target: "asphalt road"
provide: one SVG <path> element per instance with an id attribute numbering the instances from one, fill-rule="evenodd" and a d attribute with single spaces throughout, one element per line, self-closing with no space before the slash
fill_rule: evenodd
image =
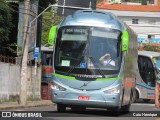
<path id="1" fill-rule="evenodd" d="M 139 101 L 137 102 L 132 104 L 131 107 L 131 108 L 129 113 L 120 113 L 117 117 L 114 112 L 110 113 L 106 112 L 108 111 L 104 109 L 97 109 L 89 108 L 84 112 L 72 112 L 69 107 L 65 113 L 58 113 L 56 110 L 56 104 L 55 104 L 48 106 L 33 107 L 27 108 L 23 108 L 8 110 L 7 111 L 17 112 L 24 113 L 27 111 L 35 113 L 40 112 L 43 117 L 41 118 L 29 118 L 30 120 L 34 119 L 32 120 L 99 120 L 97 119 L 104 120 L 129 120 L 127 119 L 132 120 L 160 120 L 160 117 L 150 117 L 156 115 L 157 113 L 160 114 L 160 108 L 156 109 L 154 106 L 154 101 L 148 102 L 150 103 L 145 103 L 141 101 Z M 17 120 L 22 119 L 20 118 L 11 118 Z M 28 118 L 23 118 L 23 120 L 27 119 L 28 120 Z M 3 120 L 5 120 L 4 117 Z"/>

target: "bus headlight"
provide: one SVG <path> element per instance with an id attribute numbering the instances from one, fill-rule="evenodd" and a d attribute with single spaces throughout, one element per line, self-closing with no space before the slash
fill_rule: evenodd
<path id="1" fill-rule="evenodd" d="M 118 84 L 118 86 L 108 90 L 105 90 L 104 93 L 109 94 L 120 93 L 120 86 Z"/>
<path id="2" fill-rule="evenodd" d="M 50 85 L 51 89 L 61 91 L 65 91 L 66 89 L 62 87 L 61 86 L 56 84 L 53 82 L 51 82 Z"/>

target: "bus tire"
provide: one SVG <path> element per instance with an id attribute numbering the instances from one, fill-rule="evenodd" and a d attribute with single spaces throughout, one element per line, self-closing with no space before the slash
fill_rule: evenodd
<path id="1" fill-rule="evenodd" d="M 134 102 L 136 102 L 139 98 L 139 94 L 137 90 L 135 92 Z"/>
<path id="2" fill-rule="evenodd" d="M 126 112 L 124 113 L 128 113 L 130 111 L 130 107 L 133 101 L 133 95 L 134 97 L 133 92 L 131 92 L 130 99 L 128 105 L 125 105 L 121 107 L 121 111 Z"/>
<path id="3" fill-rule="evenodd" d="M 139 98 L 138 92 L 139 91 L 135 90 L 133 99 L 133 103 L 135 103 Z"/>
<path id="4" fill-rule="evenodd" d="M 120 115 L 121 111 L 122 110 L 118 107 L 109 107 L 111 108 L 107 108 L 107 112 L 112 115 L 116 116 Z"/>
<path id="5" fill-rule="evenodd" d="M 62 104 L 57 104 L 57 111 L 60 112 L 65 112 L 66 108 L 66 106 Z"/>
<path id="6" fill-rule="evenodd" d="M 125 105 L 121 107 L 121 111 L 127 113 L 129 112 L 130 108 L 130 103 L 127 105 Z"/>

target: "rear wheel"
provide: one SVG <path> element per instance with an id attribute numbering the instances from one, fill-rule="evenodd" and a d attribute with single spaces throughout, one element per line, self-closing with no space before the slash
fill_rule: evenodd
<path id="1" fill-rule="evenodd" d="M 138 99 L 138 92 L 137 89 L 134 93 L 133 99 L 133 103 L 137 101 Z"/>
<path id="2" fill-rule="evenodd" d="M 66 106 L 62 104 L 57 104 L 57 111 L 60 112 L 65 112 L 66 108 Z"/>

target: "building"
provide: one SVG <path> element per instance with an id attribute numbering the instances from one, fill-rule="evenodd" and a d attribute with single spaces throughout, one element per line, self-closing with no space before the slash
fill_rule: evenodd
<path id="1" fill-rule="evenodd" d="M 102 10 L 108 11 L 113 13 L 123 20 L 125 22 L 137 33 L 138 37 L 137 39 L 138 43 L 160 43 L 160 0 L 151 0 L 144 5 L 144 3 L 122 2 L 120 3 L 122 4 L 111 4 L 105 0 L 103 0 L 103 1 L 97 4 L 96 8 Z"/>

